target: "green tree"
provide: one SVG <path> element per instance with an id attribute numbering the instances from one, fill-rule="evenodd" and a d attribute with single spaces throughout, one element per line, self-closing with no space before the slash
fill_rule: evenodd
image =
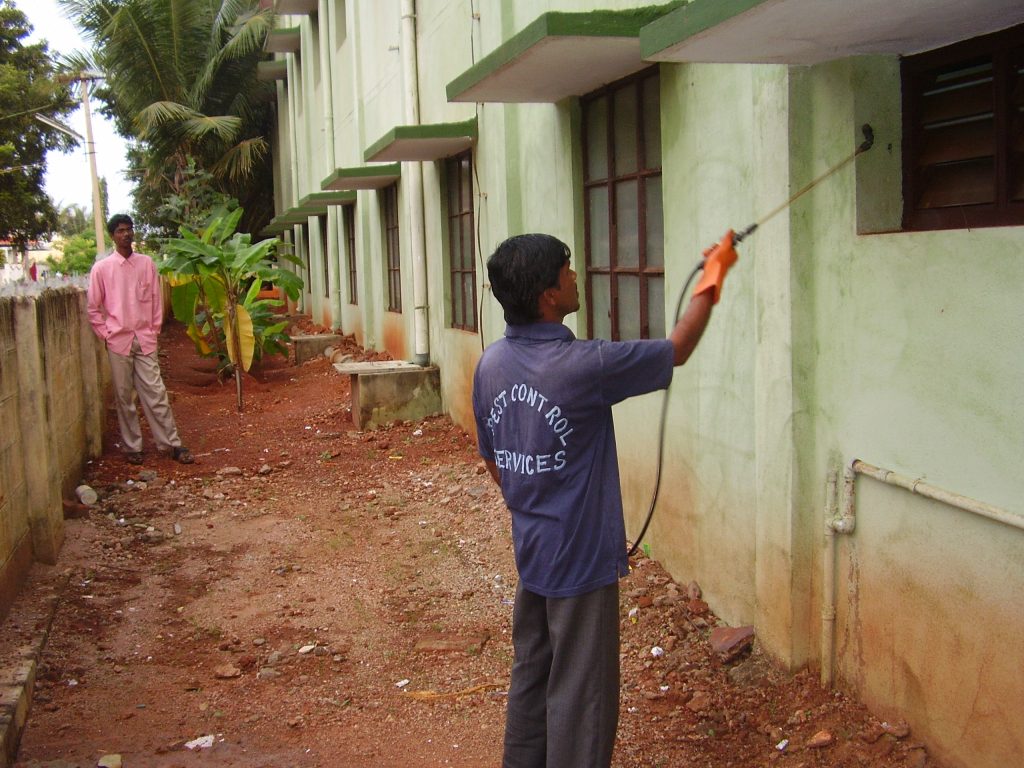
<path id="1" fill-rule="evenodd" d="M 106 177 L 99 177 L 98 182 L 100 201 L 101 220 L 105 223 L 110 217 L 111 213 L 109 209 L 109 194 L 108 183 Z"/>
<path id="2" fill-rule="evenodd" d="M 270 10 L 261 10 L 259 0 L 59 0 L 64 10 L 93 45 L 93 53 L 69 58 L 68 66 L 103 73 L 104 82 L 95 92 L 124 136 L 138 141 L 132 157 L 136 180 L 135 203 L 139 223 L 167 237 L 176 232 L 156 210 L 165 198 L 181 194 L 189 179 L 190 163 L 209 173 L 217 191 L 238 200 L 246 213 L 241 228 L 255 232 L 273 216 L 271 170 L 267 137 L 272 126 L 271 85 L 256 79 L 256 68 L 271 21 Z"/>
<path id="3" fill-rule="evenodd" d="M 29 241 L 51 233 L 56 229 L 57 215 L 53 203 L 44 191 L 45 156 L 50 149 L 68 150 L 75 141 L 63 132 L 38 120 L 37 115 L 57 121 L 65 118 L 75 107 L 69 88 L 54 81 L 55 66 L 48 53 L 46 42 L 28 45 L 23 42 L 33 29 L 24 13 L 14 7 L 10 0 L 0 0 L 0 235 L 9 239 L 23 251 Z"/>
<path id="4" fill-rule="evenodd" d="M 87 274 L 96 260 L 97 246 L 95 232 L 90 229 L 86 229 L 72 235 L 63 244 L 61 258 L 49 257 L 46 262 L 53 270 L 66 274 Z"/>

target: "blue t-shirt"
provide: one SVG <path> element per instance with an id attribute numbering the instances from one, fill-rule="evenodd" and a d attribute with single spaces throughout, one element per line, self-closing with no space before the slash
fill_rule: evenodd
<path id="1" fill-rule="evenodd" d="M 560 322 L 507 326 L 505 337 L 486 348 L 474 375 L 473 403 L 480 455 L 498 466 L 503 496 L 511 512 L 515 558 L 523 587 L 544 597 L 577 596 L 615 582 L 628 571 L 617 457 L 611 406 L 627 398 L 667 387 L 672 379 L 674 350 L 669 339 L 630 341 L 579 340 Z"/>

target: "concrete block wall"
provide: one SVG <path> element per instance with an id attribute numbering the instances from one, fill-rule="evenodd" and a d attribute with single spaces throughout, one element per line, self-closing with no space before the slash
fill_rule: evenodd
<path id="1" fill-rule="evenodd" d="M 0 616 L 5 614 L 33 561 L 55 563 L 64 537 L 62 497 L 72 497 L 87 460 L 99 455 L 102 449 L 103 396 L 110 378 L 102 348 L 87 324 L 85 292 L 77 288 L 63 288 L 34 295 L 0 298 L 0 511 Z"/>

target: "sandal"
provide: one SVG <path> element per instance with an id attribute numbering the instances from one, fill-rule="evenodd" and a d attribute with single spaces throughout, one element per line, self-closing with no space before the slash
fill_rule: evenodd
<path id="1" fill-rule="evenodd" d="M 143 456 L 142 452 L 129 452 L 124 455 L 126 460 L 129 464 L 138 465 L 143 464 Z"/>
<path id="2" fill-rule="evenodd" d="M 194 458 L 190 452 L 189 449 L 183 446 L 177 446 L 172 449 L 171 457 L 180 463 L 185 464 L 190 464 L 194 463 Z"/>

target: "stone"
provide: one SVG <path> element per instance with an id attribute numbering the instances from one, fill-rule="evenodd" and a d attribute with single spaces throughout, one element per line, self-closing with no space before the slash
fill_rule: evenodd
<path id="1" fill-rule="evenodd" d="M 728 660 L 735 658 L 752 646 L 754 638 L 754 630 L 753 626 L 748 625 L 740 627 L 715 627 L 712 631 L 709 639 L 714 652 Z"/>
<path id="2" fill-rule="evenodd" d="M 688 601 L 686 608 L 691 612 L 698 615 L 708 613 L 709 607 L 706 602 L 699 599 L 692 599 Z"/>
<path id="3" fill-rule="evenodd" d="M 118 754 L 108 754 L 101 757 L 96 764 L 96 768 L 122 768 L 122 756 Z"/>
<path id="4" fill-rule="evenodd" d="M 240 677 L 242 673 L 241 670 L 232 664 L 225 664 L 217 667 L 214 671 L 214 676 L 218 679 L 231 679 Z"/>
<path id="5" fill-rule="evenodd" d="M 75 492 L 77 497 L 82 504 L 90 507 L 96 504 L 98 500 L 98 496 L 95 490 L 85 484 L 83 484 L 76 487 Z"/>
<path id="6" fill-rule="evenodd" d="M 903 739 L 910 735 L 911 730 L 909 725 L 906 722 L 898 721 L 893 723 L 885 722 L 881 722 L 881 727 L 885 733 L 892 735 L 895 739 Z"/>
<path id="7" fill-rule="evenodd" d="M 710 706 L 711 702 L 710 696 L 705 691 L 696 691 L 686 705 L 687 708 L 694 712 L 701 712 L 705 710 Z"/>
<path id="8" fill-rule="evenodd" d="M 822 748 L 831 745 L 834 740 L 832 734 L 826 730 L 821 730 L 814 734 L 808 741 L 806 745 L 809 748 Z"/>
<path id="9" fill-rule="evenodd" d="M 217 471 L 217 476 L 240 476 L 244 473 L 239 467 L 231 466 L 227 466 L 229 467 L 224 467 Z"/>

